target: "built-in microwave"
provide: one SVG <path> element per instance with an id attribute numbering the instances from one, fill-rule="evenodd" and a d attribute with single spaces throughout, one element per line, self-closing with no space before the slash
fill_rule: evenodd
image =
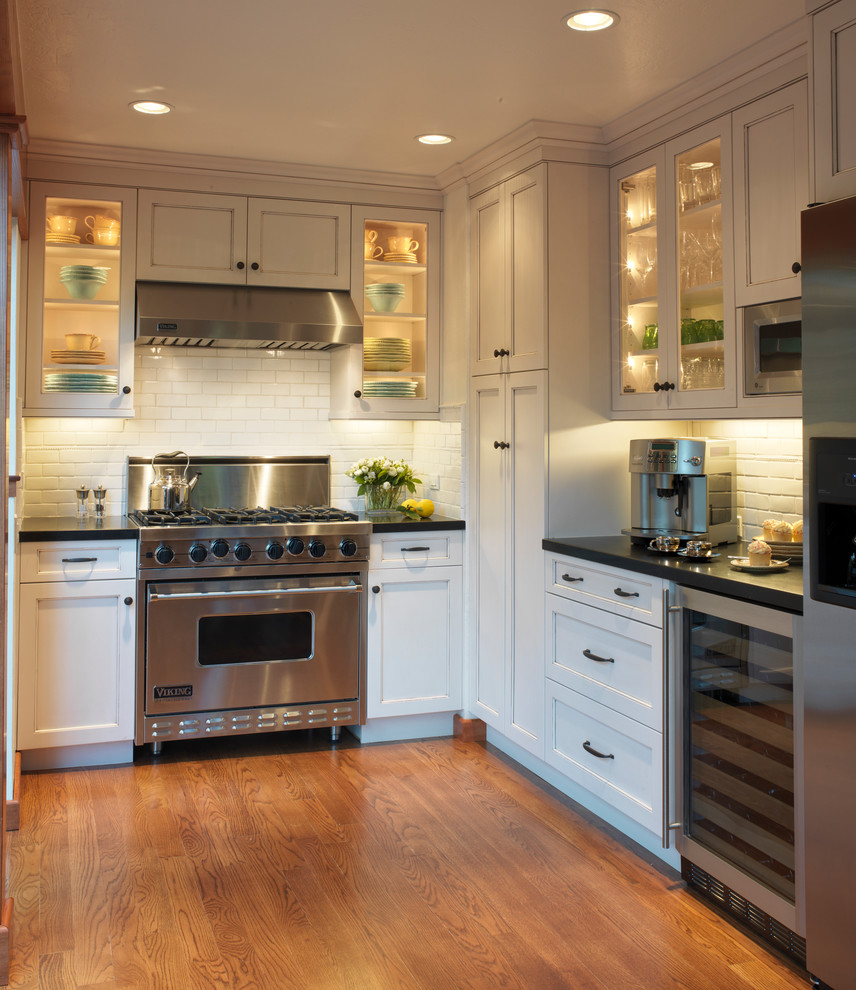
<path id="1" fill-rule="evenodd" d="M 744 396 L 798 393 L 802 391 L 801 299 L 797 298 L 743 308 Z"/>

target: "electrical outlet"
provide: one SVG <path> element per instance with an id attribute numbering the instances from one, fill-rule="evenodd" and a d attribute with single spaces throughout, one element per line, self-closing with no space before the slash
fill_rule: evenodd
<path id="1" fill-rule="evenodd" d="M 433 491 L 439 490 L 440 484 L 439 478 L 439 474 L 432 474 L 428 475 L 427 482 L 428 488 Z"/>

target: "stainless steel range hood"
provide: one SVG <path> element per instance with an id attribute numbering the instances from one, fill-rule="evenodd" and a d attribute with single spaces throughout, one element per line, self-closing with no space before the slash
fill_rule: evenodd
<path id="1" fill-rule="evenodd" d="M 308 289 L 168 283 L 139 281 L 137 285 L 136 345 L 160 346 L 225 347 L 326 350 L 347 344 L 362 343 L 363 330 L 360 318 L 348 292 Z"/>

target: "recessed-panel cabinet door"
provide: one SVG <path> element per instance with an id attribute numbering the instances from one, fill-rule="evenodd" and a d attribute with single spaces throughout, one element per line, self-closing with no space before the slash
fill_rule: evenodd
<path id="1" fill-rule="evenodd" d="M 856 0 L 841 0 L 813 16 L 813 63 L 812 67 L 814 103 L 815 201 L 825 202 L 856 195 Z"/>

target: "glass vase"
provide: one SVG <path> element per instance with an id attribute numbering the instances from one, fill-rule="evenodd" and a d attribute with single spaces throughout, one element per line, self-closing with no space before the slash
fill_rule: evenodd
<path id="1" fill-rule="evenodd" d="M 367 486 L 365 493 L 366 514 L 370 516 L 387 514 L 394 511 L 401 502 L 404 486 L 385 488 L 381 486 Z"/>

